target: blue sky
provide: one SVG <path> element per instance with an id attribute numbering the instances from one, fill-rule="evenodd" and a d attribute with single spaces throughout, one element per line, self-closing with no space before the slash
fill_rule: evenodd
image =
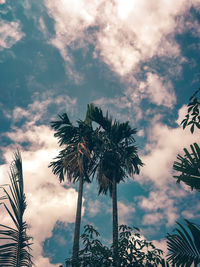
<path id="1" fill-rule="evenodd" d="M 33 253 L 37 267 L 52 267 L 64 262 L 65 258 L 70 255 L 73 233 L 73 225 L 76 207 L 77 187 L 66 183 L 61 184 L 48 167 L 49 162 L 57 155 L 59 148 L 50 128 L 50 121 L 55 120 L 57 115 L 66 112 L 74 123 L 79 118 L 84 119 L 87 104 L 93 102 L 115 118 L 121 121 L 129 120 L 132 126 L 138 129 L 136 140 L 139 150 L 139 154 L 145 164 L 139 175 L 118 186 L 119 222 L 140 227 L 144 236 L 149 240 L 154 240 L 158 247 L 165 249 L 165 244 L 162 238 L 173 229 L 176 220 L 181 221 L 184 217 L 199 222 L 199 195 L 183 185 L 177 185 L 174 180 L 172 166 L 177 154 L 182 152 L 183 148 L 198 140 L 198 132 L 191 135 L 188 129 L 183 131 L 179 125 L 186 112 L 186 103 L 194 91 L 199 88 L 200 60 L 200 4 L 198 0 L 156 1 L 150 0 L 130 0 L 96 1 L 76 0 L 34 1 L 26 0 L 20 1 L 0 0 L 0 125 L 0 184 L 7 182 L 8 177 L 7 172 L 14 151 L 18 146 L 22 153 L 26 194 L 28 204 L 26 219 L 30 226 L 30 233 L 34 238 Z M 111 202 L 109 196 L 97 196 L 97 187 L 95 182 L 84 187 L 84 196 L 82 225 L 87 223 L 94 224 L 102 234 L 106 243 L 111 240 Z M 0 217 L 2 223 L 10 223 L 3 210 Z"/>

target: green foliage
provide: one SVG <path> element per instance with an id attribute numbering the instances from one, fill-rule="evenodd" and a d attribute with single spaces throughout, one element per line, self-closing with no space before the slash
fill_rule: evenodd
<path id="1" fill-rule="evenodd" d="M 104 193 L 105 195 L 108 191 L 112 194 L 113 176 L 118 184 L 125 179 L 124 178 L 135 173 L 138 174 L 139 172 L 139 166 L 144 166 L 137 153 L 137 149 L 133 135 L 137 132 L 136 129 L 131 127 L 128 121 L 124 123 L 121 123 L 109 117 L 107 113 L 104 117 L 102 110 L 91 103 L 88 107 L 88 115 L 92 122 L 96 122 L 99 127 L 96 133 L 97 138 L 96 139 L 97 143 L 95 147 L 95 152 L 98 156 L 97 169 L 97 179 L 99 187 L 99 193 Z"/>
<path id="2" fill-rule="evenodd" d="M 190 130 L 192 134 L 193 133 L 195 128 L 195 125 L 199 130 L 200 128 L 200 100 L 195 96 L 199 93 L 200 89 L 200 87 L 190 98 L 189 100 L 187 113 L 184 120 L 180 123 L 183 125 L 183 129 L 185 129 L 186 126 L 190 126 Z"/>
<path id="3" fill-rule="evenodd" d="M 200 149 L 197 143 L 192 144 L 194 145 L 190 145 L 191 150 L 191 154 L 185 147 L 184 150 L 185 154 L 186 155 L 182 156 L 178 154 L 177 159 L 177 160 L 179 160 L 174 162 L 173 167 L 174 170 L 179 172 L 180 174 L 179 175 L 175 175 L 174 178 L 176 178 L 179 184 L 181 180 L 182 181 L 193 189 L 194 188 L 199 191 L 200 189 Z"/>
<path id="4" fill-rule="evenodd" d="M 169 252 L 168 257 L 168 261 L 179 266 L 187 267 L 192 265 L 197 266 L 200 262 L 200 226 L 193 223 L 187 220 L 185 220 L 188 229 L 181 224 L 177 222 L 179 228 L 175 228 L 176 234 L 168 234 L 167 237 L 167 243 Z"/>
<path id="5" fill-rule="evenodd" d="M 55 132 L 54 136 L 57 138 L 60 146 L 64 147 L 59 153 L 59 155 L 50 163 L 49 167 L 53 167 L 52 168 L 53 173 L 59 177 L 60 181 L 64 181 L 64 176 L 67 172 L 67 177 L 69 181 L 77 182 L 81 176 L 84 177 L 84 181 L 90 182 L 89 176 L 90 176 L 93 169 L 93 164 L 94 158 L 92 158 L 91 150 L 92 150 L 94 143 L 92 138 L 93 136 L 93 130 L 90 124 L 80 120 L 77 121 L 78 126 L 74 126 L 70 121 L 66 113 L 62 114 L 64 115 L 59 116 L 60 120 L 52 122 L 51 121 L 51 125 Z"/>
<path id="6" fill-rule="evenodd" d="M 176 234 L 168 234 L 167 239 L 167 245 L 169 253 L 168 255 L 168 259 L 173 265 L 182 266 L 191 266 L 193 263 L 195 267 L 200 263 L 200 226 L 193 223 L 187 220 L 185 220 L 187 228 L 182 225 L 182 224 L 177 222 L 180 228 L 175 228 Z M 182 157 L 179 153 L 176 160 L 173 165 L 173 169 L 180 174 L 173 177 L 176 178 L 178 183 L 183 182 L 191 187 L 191 189 L 195 188 L 196 190 L 200 191 L 200 149 L 199 144 L 195 143 L 192 145 L 190 145 L 191 151 L 189 153 L 188 149 L 184 148 L 185 155 Z M 192 96 L 189 101 L 187 114 L 184 119 L 181 123 L 183 126 L 183 130 L 187 126 L 191 125 L 190 131 L 193 135 L 195 125 L 200 130 L 200 101 L 196 97 L 200 90 L 200 87 Z"/>
<path id="7" fill-rule="evenodd" d="M 10 181 L 11 185 L 2 185 L 1 187 L 5 195 L 0 197 L 1 203 L 3 205 L 7 212 L 15 227 L 11 227 L 4 225 L 0 224 L 0 239 L 3 243 L 6 242 L 6 243 L 0 246 L 0 266 L 19 267 L 28 266 L 32 266 L 32 257 L 30 253 L 30 241 L 31 237 L 27 236 L 26 232 L 27 226 L 26 222 L 22 219 L 26 208 L 26 200 L 24 192 L 23 179 L 22 162 L 21 157 L 19 152 L 14 153 L 14 159 L 11 165 L 10 170 Z"/>
<path id="8" fill-rule="evenodd" d="M 174 162 L 173 167 L 174 170 L 179 172 L 180 174 L 179 175 L 175 175 L 174 178 L 176 178 L 178 183 L 182 181 L 191 187 L 191 189 L 196 188 L 194 189 L 200 190 L 200 149 L 198 144 L 194 143 L 193 145 L 190 145 L 191 150 L 191 154 L 188 150 L 189 149 L 184 148 L 185 155 L 183 156 L 182 157 L 179 153 L 176 159 L 178 160 Z M 191 126 L 190 130 L 193 134 L 195 125 L 199 130 L 200 128 L 200 100 L 195 96 L 199 93 L 200 89 L 200 88 L 190 97 L 188 107 L 188 112 L 184 120 L 180 123 L 184 126 L 183 127 L 184 130 L 186 126 L 192 125 Z"/>
<path id="9" fill-rule="evenodd" d="M 142 238 L 140 234 L 140 230 L 137 228 L 132 228 L 122 224 L 119 228 L 119 260 L 118 258 L 119 267 L 122 266 L 127 267 L 136 266 L 141 267 L 145 266 L 150 267 L 154 267 L 159 266 L 160 263 L 163 266 L 167 266 L 162 258 L 163 251 L 155 247 L 152 242 L 150 242 Z M 79 259 L 78 266 L 83 267 L 104 267 L 113 266 L 113 262 L 112 253 L 113 246 L 109 247 L 102 244 L 100 240 L 98 239 L 100 235 L 96 229 L 91 225 L 85 225 L 84 232 L 81 236 L 83 248 L 79 252 Z M 66 266 L 71 266 L 72 262 L 72 259 L 66 259 Z"/>

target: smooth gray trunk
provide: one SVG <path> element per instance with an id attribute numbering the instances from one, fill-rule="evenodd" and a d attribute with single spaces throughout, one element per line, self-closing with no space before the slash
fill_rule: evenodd
<path id="1" fill-rule="evenodd" d="M 79 183 L 78 198 L 77 205 L 76 216 L 75 225 L 74 236 L 73 251 L 72 258 L 73 262 L 72 266 L 74 267 L 78 267 L 79 266 L 78 263 L 79 245 L 80 232 L 81 218 L 82 201 L 83 189 L 83 177 L 80 177 Z"/>
<path id="2" fill-rule="evenodd" d="M 118 217 L 117 200 L 117 186 L 115 178 L 113 180 L 112 196 L 113 220 L 113 266 L 116 267 L 118 266 Z"/>

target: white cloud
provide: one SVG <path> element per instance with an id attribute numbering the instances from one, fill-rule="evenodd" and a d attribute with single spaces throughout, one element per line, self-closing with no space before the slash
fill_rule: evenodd
<path id="1" fill-rule="evenodd" d="M 118 201 L 118 215 L 119 225 L 122 224 L 128 224 L 129 219 L 130 219 L 135 211 L 135 207 L 134 209 L 133 205 L 127 205 L 120 201 Z"/>
<path id="2" fill-rule="evenodd" d="M 140 129 L 137 133 L 137 136 L 142 137 L 144 136 L 144 129 Z"/>
<path id="3" fill-rule="evenodd" d="M 5 20 L 0 20 L 0 50 L 6 48 L 10 48 L 16 43 L 24 37 L 24 33 L 21 31 L 21 27 L 19 22 L 15 21 L 9 22 L 3 21 Z"/>
<path id="4" fill-rule="evenodd" d="M 161 56 L 176 57 L 180 55 L 180 51 L 177 43 L 173 39 L 173 34 L 176 29 L 176 25 L 175 16 L 183 13 L 186 9 L 186 5 L 175 4 L 174 8 L 172 4 L 169 5 L 165 0 L 158 3 L 151 1 L 118 1 L 120 0 L 110 3 L 106 3 L 103 10 L 101 10 L 103 15 L 100 24 L 105 25 L 97 34 L 97 49 L 104 60 L 114 71 L 123 76 L 130 73 L 136 68 L 138 64 L 155 56 Z"/>
<path id="5" fill-rule="evenodd" d="M 173 179 L 174 172 L 173 171 L 173 163 L 176 159 L 177 153 L 184 154 L 183 149 L 185 147 L 189 149 L 190 144 L 194 142 L 198 142 L 198 133 L 191 135 L 189 128 L 183 130 L 182 127 L 172 128 L 164 124 L 159 121 L 161 117 L 158 114 L 151 122 L 148 132 L 148 140 L 145 148 L 144 153 L 141 157 L 145 165 L 141 170 L 141 175 L 135 178 L 139 183 L 152 182 L 152 190 L 148 197 L 140 197 L 139 206 L 144 210 L 149 212 L 143 218 L 143 224 L 149 224 L 167 221 L 167 225 L 173 225 L 178 217 L 178 207 L 177 203 L 189 195 L 192 197 L 189 187 L 183 184 L 177 186 L 175 178 Z M 178 113 L 177 123 L 180 124 L 180 123 L 186 114 L 187 107 L 183 106 Z M 190 216 L 186 210 L 182 215 Z"/>
<path id="6" fill-rule="evenodd" d="M 152 224 L 158 224 L 158 225 L 163 223 L 163 220 L 167 221 L 167 225 L 173 225 L 178 217 L 177 212 L 177 207 L 174 206 L 174 200 L 171 195 L 169 190 L 167 191 L 151 191 L 148 197 L 140 197 L 140 199 L 139 206 L 146 211 L 151 211 L 151 213 L 147 213 L 143 218 L 143 224 L 147 225 Z"/>
<path id="7" fill-rule="evenodd" d="M 72 117 L 75 113 L 77 101 L 76 98 L 70 98 L 69 96 L 65 95 L 60 95 L 56 97 L 50 92 L 52 91 L 48 91 L 48 93 L 44 93 L 40 96 L 36 95 L 33 100 L 33 103 L 29 104 L 26 109 L 19 107 L 15 107 L 13 111 L 11 112 L 7 112 L 6 115 L 8 118 L 12 119 L 13 123 L 14 124 L 21 121 L 22 119 L 26 119 L 26 127 L 31 126 L 38 122 L 42 123 L 48 121 L 49 124 L 52 119 L 53 118 L 49 118 L 49 109 L 52 108 L 56 109 L 56 112 L 54 116 L 61 113 L 62 112 L 69 112 L 69 110 Z"/>
<path id="8" fill-rule="evenodd" d="M 175 94 L 171 84 L 169 81 L 165 81 L 160 77 L 156 74 L 150 73 L 148 71 L 146 81 L 142 82 L 140 82 L 139 86 L 139 90 L 141 94 L 142 92 L 143 97 L 149 98 L 151 102 L 159 106 L 162 105 L 170 108 L 171 107 L 175 104 L 176 100 Z"/>
<path id="9" fill-rule="evenodd" d="M 88 208 L 89 216 L 91 217 L 95 217 L 97 213 L 99 213 L 101 205 L 99 201 L 97 200 L 93 201 L 88 201 Z"/>
<path id="10" fill-rule="evenodd" d="M 163 214 L 156 212 L 154 213 L 149 213 L 145 215 L 144 214 L 143 220 L 143 224 L 146 225 L 155 225 L 155 222 L 158 226 L 159 222 L 163 219 Z"/>
<path id="11" fill-rule="evenodd" d="M 95 51 L 94 56 L 100 56 L 110 67 L 113 71 L 122 76 L 129 74 L 136 68 L 138 64 L 155 56 L 163 57 L 176 58 L 180 56 L 180 51 L 178 43 L 174 40 L 174 35 L 179 28 L 177 27 L 178 23 L 177 17 L 185 15 L 192 5 L 198 6 L 197 1 L 178 0 L 175 4 L 172 0 L 167 1 L 163 0 L 158 2 L 145 0 L 139 1 L 121 0 L 107 1 L 103 0 L 99 1 L 92 1 L 78 0 L 74 1 L 68 0 L 58 1 L 53 1 L 46 0 L 45 2 L 49 15 L 54 19 L 56 36 L 51 40 L 52 44 L 56 46 L 65 60 L 72 63 L 72 59 L 66 47 L 69 46 L 74 47 L 74 42 L 78 40 L 79 47 L 83 47 L 90 43 L 95 44 Z M 93 27 L 92 35 L 89 32 L 89 27 Z"/>
<path id="12" fill-rule="evenodd" d="M 167 250 L 168 252 L 167 248 L 167 244 L 165 239 L 161 239 L 160 241 L 156 240 L 152 240 L 153 243 L 156 247 L 157 248 L 161 249 L 164 253 L 163 256 L 165 259 L 167 255 Z"/>
<path id="13" fill-rule="evenodd" d="M 137 181 L 151 180 L 157 187 L 161 187 L 170 183 L 174 183 L 174 179 L 172 179 L 173 173 L 172 169 L 173 163 L 176 159 L 177 154 L 179 153 L 183 154 L 183 148 L 186 147 L 189 149 L 190 144 L 194 142 L 198 142 L 198 133 L 191 134 L 189 128 L 187 128 L 184 131 L 181 126 L 176 128 L 172 128 L 156 120 L 156 121 L 152 120 L 151 125 L 148 130 L 148 141 L 145 147 L 145 152 L 141 157 L 145 165 L 141 170 L 142 178 Z M 180 123 L 184 117 L 186 113 L 186 108 L 184 105 L 179 111 L 179 116 L 176 123 Z"/>
<path id="14" fill-rule="evenodd" d="M 189 219 L 193 218 L 194 217 L 194 213 L 192 211 L 184 210 L 181 214 L 184 218 Z"/>

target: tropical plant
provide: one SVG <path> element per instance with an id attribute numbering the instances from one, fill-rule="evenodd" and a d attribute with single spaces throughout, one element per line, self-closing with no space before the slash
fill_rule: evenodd
<path id="1" fill-rule="evenodd" d="M 27 235 L 26 231 L 28 226 L 27 225 L 23 218 L 26 207 L 26 199 L 24 191 L 23 175 L 22 164 L 22 158 L 18 150 L 14 155 L 14 159 L 10 167 L 10 172 L 9 176 L 11 185 L 2 185 L 1 188 L 5 194 L 0 198 L 1 203 L 4 207 L 14 226 L 15 227 L 11 227 L 6 225 L 0 224 L 0 241 L 7 243 L 0 245 L 0 266 L 5 267 L 7 266 L 12 267 L 22 267 L 27 266 L 29 267 L 33 265 L 32 258 L 30 252 L 30 248 L 31 244 L 30 241 L 31 237 Z"/>
<path id="2" fill-rule="evenodd" d="M 167 243 L 169 252 L 168 257 L 168 261 L 175 265 L 184 267 L 191 266 L 193 263 L 195 267 L 197 267 L 200 262 L 200 226 L 187 220 L 185 220 L 188 229 L 187 229 L 181 224 L 177 222 L 179 228 L 175 228 L 176 233 L 174 234 L 168 234 L 167 237 Z M 188 231 L 189 228 L 189 233 Z"/>
<path id="3" fill-rule="evenodd" d="M 117 185 L 127 177 L 133 175 L 134 173 L 139 174 L 139 166 L 144 165 L 138 156 L 137 152 L 137 148 L 135 145 L 135 140 L 133 136 L 136 132 L 136 129 L 134 129 L 130 126 L 129 122 L 121 123 L 108 117 L 108 113 L 104 117 L 102 110 L 91 103 L 88 107 L 88 116 L 91 120 L 99 125 L 98 133 L 98 141 L 95 147 L 95 152 L 98 156 L 99 161 L 97 163 L 95 171 L 97 170 L 97 178 L 99 189 L 99 194 L 101 193 L 105 194 L 109 191 L 112 198 L 113 234 L 113 250 L 114 266 L 117 266 L 118 252 L 118 224 L 117 201 Z"/>
<path id="4" fill-rule="evenodd" d="M 178 153 L 177 159 L 178 160 L 174 162 L 173 167 L 174 170 L 180 173 L 179 175 L 175 175 L 174 178 L 176 178 L 178 183 L 183 182 L 191 187 L 191 189 L 196 188 L 194 189 L 200 190 L 200 149 L 198 144 L 194 143 L 193 145 L 190 145 L 191 150 L 191 154 L 186 147 L 184 150 L 185 154 L 186 155 L 182 156 Z M 199 130 L 200 128 L 200 99 L 196 95 L 200 92 L 200 88 L 190 97 L 188 105 L 188 110 L 184 120 L 182 120 L 181 124 L 183 125 L 183 129 L 187 128 L 186 127 L 191 125 L 191 126 L 190 130 L 193 135 L 195 125 Z"/>
<path id="5" fill-rule="evenodd" d="M 177 228 L 174 230 L 178 233 L 172 235 L 168 234 L 167 238 L 168 252 L 169 250 L 168 260 L 174 264 L 185 266 L 191 266 L 192 262 L 196 267 L 200 260 L 200 228 L 195 224 L 185 219 L 187 228 L 182 225 L 181 223 L 177 222 L 180 228 L 180 229 Z M 173 175 L 179 184 L 182 181 L 193 189 L 200 190 L 200 149 L 199 144 L 195 143 L 191 145 L 190 144 L 191 152 L 188 151 L 188 149 L 184 148 L 185 155 L 182 157 L 179 153 L 176 160 L 173 165 L 173 169 L 179 173 L 179 175 Z M 188 110 L 184 120 L 180 123 L 183 125 L 183 129 L 188 126 L 191 126 L 190 130 L 193 135 L 195 125 L 200 130 L 200 100 L 196 97 L 200 90 L 199 88 L 189 99 Z"/>
<path id="6" fill-rule="evenodd" d="M 83 185 L 85 182 L 90 183 L 90 175 L 93 170 L 93 162 L 95 157 L 92 153 L 92 149 L 94 144 L 92 139 L 93 131 L 90 121 L 86 115 L 85 121 L 78 120 L 77 122 L 78 126 L 74 126 L 70 121 L 66 113 L 62 114 L 64 115 L 59 116 L 60 120 L 51 122 L 51 125 L 55 132 L 54 136 L 58 138 L 60 146 L 64 147 L 59 153 L 59 155 L 50 163 L 49 167 L 53 167 L 52 168 L 53 173 L 59 177 L 60 182 L 64 181 L 64 175 L 66 174 L 68 182 L 75 182 L 79 181 L 78 197 L 76 214 L 74 235 L 73 252 L 73 256 L 74 266 L 76 266 L 76 262 L 78 258 L 79 246 L 80 227 L 81 221 L 82 198 L 83 192 Z"/>
<path id="7" fill-rule="evenodd" d="M 122 224 L 119 228 L 119 251 L 118 266 L 129 267 L 133 266 L 142 267 L 155 267 L 160 265 L 163 266 L 167 266 L 162 258 L 163 251 L 155 247 L 152 242 L 147 241 L 141 237 L 139 229 L 134 227 L 132 228 Z M 79 252 L 79 267 L 103 267 L 113 266 L 114 263 L 112 255 L 112 244 L 110 247 L 103 245 L 99 239 L 100 235 L 96 229 L 91 225 L 84 225 L 84 232 L 81 236 L 83 248 Z M 71 266 L 71 259 L 66 259 L 66 266 Z"/>
<path id="8" fill-rule="evenodd" d="M 200 91 L 200 87 L 190 98 L 189 100 L 187 113 L 185 117 L 182 121 L 181 124 L 183 125 L 183 129 L 185 129 L 185 127 L 191 125 L 190 130 L 192 134 L 194 131 L 194 127 L 196 126 L 199 130 L 200 128 L 200 100 L 197 96 Z"/>
<path id="9" fill-rule="evenodd" d="M 183 182 L 189 186 L 193 189 L 200 190 L 200 149 L 198 144 L 194 142 L 194 144 L 190 146 L 192 152 L 190 153 L 185 147 L 184 150 L 185 154 L 186 155 L 182 156 L 178 153 L 177 159 L 178 160 L 174 162 L 173 167 L 174 170 L 180 173 L 179 175 L 175 175 L 174 178 L 176 178 L 178 183 Z"/>

